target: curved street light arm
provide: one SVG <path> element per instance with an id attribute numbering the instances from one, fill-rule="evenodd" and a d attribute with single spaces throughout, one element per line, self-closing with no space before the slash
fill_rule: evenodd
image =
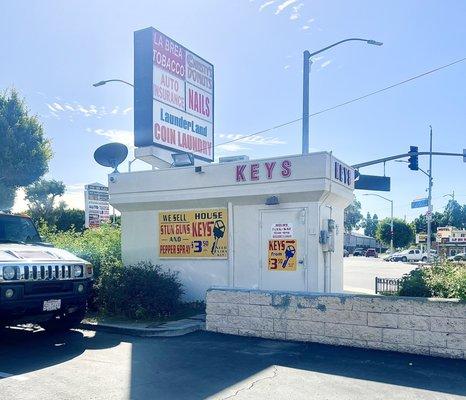
<path id="1" fill-rule="evenodd" d="M 111 79 L 107 80 L 103 80 L 93 84 L 94 87 L 96 87 L 104 85 L 107 83 L 112 82 L 120 82 L 130 86 L 134 88 L 134 85 L 124 80 L 118 79 Z"/>
<path id="2" fill-rule="evenodd" d="M 380 46 L 384 43 L 373 40 L 360 38 L 349 38 L 337 42 L 330 45 L 324 48 L 312 53 L 307 52 L 309 53 L 308 58 L 312 57 L 320 53 L 338 45 L 345 42 L 352 41 L 361 41 L 365 42 L 369 44 Z"/>

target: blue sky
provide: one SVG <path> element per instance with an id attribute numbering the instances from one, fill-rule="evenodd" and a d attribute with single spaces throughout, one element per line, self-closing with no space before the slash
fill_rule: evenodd
<path id="1" fill-rule="evenodd" d="M 355 42 L 336 47 L 314 61 L 311 74 L 311 113 L 340 103 L 466 56 L 465 35 L 466 2 L 460 1 L 311 1 L 273 0 L 124 1 L 25 1 L 3 2 L 0 14 L 0 88 L 16 87 L 26 99 L 32 112 L 38 115 L 53 143 L 54 155 L 47 177 L 62 180 L 69 186 L 65 201 L 75 206 L 82 206 L 82 185 L 96 181 L 106 182 L 106 170 L 94 163 L 92 156 L 95 148 L 110 141 L 132 142 L 133 113 L 131 88 L 114 83 L 95 89 L 91 83 L 108 78 L 133 79 L 133 31 L 152 25 L 215 65 L 215 100 L 216 144 L 301 117 L 302 102 L 302 50 L 314 51 L 342 38 L 357 36 L 370 38 L 384 42 L 382 48 Z M 336 156 L 351 164 L 407 151 L 412 144 L 427 151 L 429 124 L 434 127 L 434 150 L 460 152 L 466 145 L 466 61 L 381 94 L 311 118 L 311 148 L 319 150 L 332 150 Z M 300 153 L 301 149 L 301 122 L 263 134 L 254 141 L 246 140 L 216 148 L 217 155 L 248 154 L 251 158 Z M 410 171 L 405 164 L 389 163 L 386 174 L 392 177 L 392 192 L 381 194 L 394 198 L 396 215 L 412 219 L 420 212 L 409 208 L 410 201 L 424 194 L 427 182 L 423 174 Z M 466 202 L 466 166 L 460 158 L 434 158 L 434 210 L 442 209 L 447 200 L 443 195 L 454 190 L 458 201 Z M 355 192 L 365 211 L 376 212 L 380 217 L 389 216 L 389 205 L 376 197 L 363 197 L 361 192 Z M 366 173 L 382 174 L 382 166 L 362 170 Z M 420 159 L 420 166 L 427 169 L 427 159 Z M 19 195 L 17 208 L 24 207 Z"/>

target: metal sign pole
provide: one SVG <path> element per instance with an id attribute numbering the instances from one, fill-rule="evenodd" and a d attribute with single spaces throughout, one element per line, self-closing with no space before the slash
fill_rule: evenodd
<path id="1" fill-rule="evenodd" d="M 432 128 L 430 125 L 430 143 L 429 166 L 429 173 L 428 180 L 429 178 L 428 199 L 428 203 L 427 224 L 427 258 L 430 263 L 431 256 L 431 232 L 432 210 Z"/>

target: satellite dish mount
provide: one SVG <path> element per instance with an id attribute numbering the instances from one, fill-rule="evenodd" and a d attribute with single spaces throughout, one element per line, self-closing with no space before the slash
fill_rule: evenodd
<path id="1" fill-rule="evenodd" d="M 98 147 L 94 153 L 94 158 L 97 163 L 103 166 L 112 168 L 114 169 L 113 173 L 118 173 L 118 167 L 126 158 L 128 154 L 128 148 L 124 145 L 120 143 L 109 143 Z"/>

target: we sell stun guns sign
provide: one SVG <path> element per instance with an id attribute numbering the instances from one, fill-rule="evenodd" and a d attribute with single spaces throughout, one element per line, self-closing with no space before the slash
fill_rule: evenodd
<path id="1" fill-rule="evenodd" d="M 135 146 L 140 147 L 155 145 L 171 152 L 186 152 L 193 153 L 195 157 L 207 161 L 213 161 L 214 157 L 213 146 L 214 124 L 214 69 L 213 65 L 154 28 L 147 28 L 135 32 L 135 111 Z"/>

